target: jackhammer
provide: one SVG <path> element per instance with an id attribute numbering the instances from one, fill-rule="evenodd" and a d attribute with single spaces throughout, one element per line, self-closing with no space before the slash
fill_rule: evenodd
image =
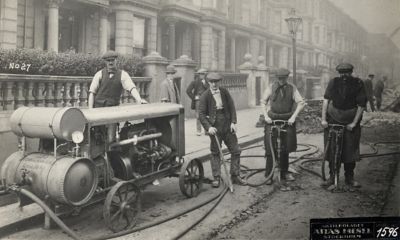
<path id="1" fill-rule="evenodd" d="M 288 125 L 288 121 L 282 120 L 273 120 L 272 123 L 270 130 L 270 145 L 272 156 L 273 159 L 276 164 L 275 165 L 275 169 L 272 169 L 272 171 L 276 171 L 278 184 L 281 184 L 281 153 L 282 145 L 281 140 L 282 132 L 285 133 L 287 132 L 286 128 Z M 273 146 L 272 140 L 272 136 L 274 132 L 274 129 L 276 129 L 277 135 L 277 146 L 276 148 L 277 156 L 275 156 L 275 150 Z"/>
<path id="2" fill-rule="evenodd" d="M 333 162 L 329 162 L 330 170 L 334 175 L 334 188 L 331 190 L 338 190 L 338 186 L 340 170 L 341 166 L 341 159 L 343 144 L 343 137 L 346 125 L 338 124 L 328 124 L 329 129 L 327 142 L 325 147 L 324 156 L 322 164 L 322 172 L 323 180 L 326 180 L 325 169 L 325 161 L 327 160 L 328 150 L 331 155 L 334 151 L 333 159 L 329 160 Z M 334 144 L 332 144 L 332 140 L 333 136 L 335 137 Z"/>

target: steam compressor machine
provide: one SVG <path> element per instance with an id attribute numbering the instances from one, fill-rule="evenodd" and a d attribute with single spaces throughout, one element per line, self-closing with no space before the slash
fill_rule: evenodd
<path id="1" fill-rule="evenodd" d="M 142 104 L 90 109 L 33 107 L 19 107 L 10 118 L 11 129 L 20 139 L 19 150 L 8 157 L 2 165 L 0 175 L 2 185 L 7 189 L 23 188 L 31 192 L 44 202 L 58 216 L 104 200 L 103 215 L 106 226 L 115 232 L 134 227 L 140 210 L 141 191 L 147 185 L 166 177 L 179 177 L 180 190 L 186 197 L 196 197 L 200 192 L 204 176 L 203 166 L 199 159 L 185 159 L 184 109 L 181 105 L 169 103 Z M 38 139 L 38 151 L 32 152 L 26 150 L 26 137 Z M 31 204 L 32 200 L 19 194 L 21 206 Z M 46 213 L 45 218 L 45 226 L 51 221 Z M 110 135 L 109 128 L 116 129 Z M 113 139 L 109 136 L 115 134 Z"/>

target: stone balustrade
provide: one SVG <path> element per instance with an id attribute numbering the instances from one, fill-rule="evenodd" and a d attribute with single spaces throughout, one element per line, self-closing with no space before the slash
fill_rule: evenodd
<path id="1" fill-rule="evenodd" d="M 222 87 L 226 88 L 231 91 L 235 91 L 246 90 L 247 84 L 247 80 L 248 74 L 238 73 L 221 73 L 221 74 L 223 77 L 221 84 Z"/>
<path id="2" fill-rule="evenodd" d="M 63 107 L 68 106 L 83 107 L 87 106 L 88 91 L 92 77 L 53 76 L 35 75 L 9 74 L 0 74 L 0 111 L 8 111 L 14 110 L 21 106 Z M 149 86 L 152 79 L 148 77 L 137 77 L 132 78 L 135 83 L 140 94 L 143 98 L 148 99 L 149 95 Z M 133 98 L 126 90 L 121 97 L 121 104 L 133 102 Z"/>

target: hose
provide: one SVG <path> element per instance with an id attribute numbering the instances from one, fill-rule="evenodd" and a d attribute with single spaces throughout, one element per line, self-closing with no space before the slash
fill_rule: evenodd
<path id="1" fill-rule="evenodd" d="M 185 214 L 193 211 L 217 199 L 226 193 L 227 189 L 226 186 L 220 193 L 213 197 L 197 205 L 193 206 L 188 209 L 184 210 L 173 215 L 160 220 L 152 223 L 147 224 L 142 226 L 127 230 L 111 234 L 93 238 L 89 239 L 90 240 L 102 240 L 119 237 L 125 235 L 133 233 L 142 230 L 159 225 L 165 222 L 169 221 L 173 219 L 181 216 Z"/>
<path id="2" fill-rule="evenodd" d="M 80 240 L 81 238 L 73 232 L 70 228 L 66 226 L 58 216 L 47 206 L 44 202 L 31 192 L 27 190 L 22 188 L 18 188 L 18 192 L 29 198 L 40 206 L 56 224 L 72 238 L 76 240 Z"/>
<path id="3" fill-rule="evenodd" d="M 224 189 L 223 193 L 219 196 L 216 203 L 200 218 L 194 223 L 191 225 L 186 229 L 177 234 L 178 235 L 174 237 L 171 239 L 175 240 L 179 239 L 185 235 L 188 232 L 196 226 L 202 221 L 217 207 L 228 191 L 228 187 L 227 185 Z"/>

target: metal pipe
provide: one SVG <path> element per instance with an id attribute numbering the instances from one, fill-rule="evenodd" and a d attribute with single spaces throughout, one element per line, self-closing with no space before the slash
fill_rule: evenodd
<path id="1" fill-rule="evenodd" d="M 145 141 L 150 140 L 161 137 L 162 135 L 162 133 L 153 133 L 155 134 L 150 134 L 143 136 L 139 137 L 136 135 L 132 138 L 124 140 L 110 144 L 110 148 L 117 147 L 117 146 L 121 146 L 133 143 L 135 145 L 140 142 L 141 142 Z"/>

